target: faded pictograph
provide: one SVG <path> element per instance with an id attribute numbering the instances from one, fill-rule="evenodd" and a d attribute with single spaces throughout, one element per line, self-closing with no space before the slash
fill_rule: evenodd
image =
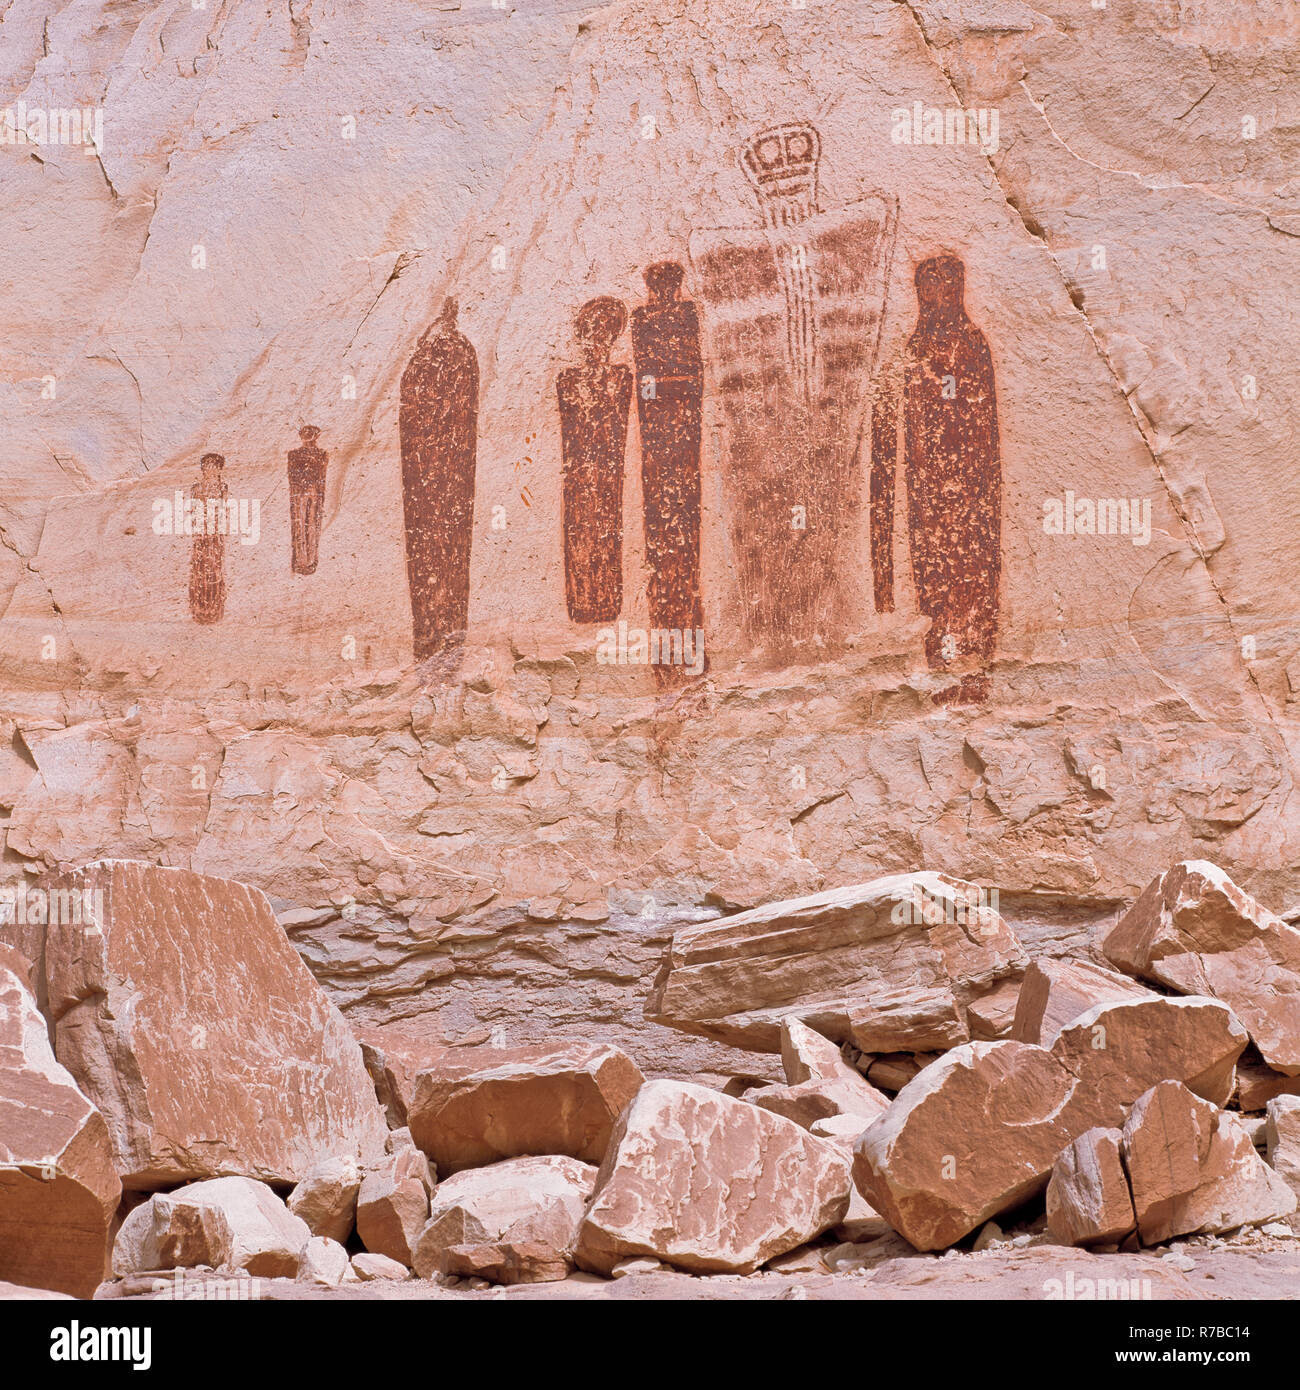
<path id="1" fill-rule="evenodd" d="M 214 453 L 203 454 L 200 463 L 200 479 L 191 492 L 191 497 L 201 504 L 202 523 L 195 528 L 191 549 L 188 594 L 191 616 L 195 622 L 206 625 L 219 623 L 224 615 L 226 592 L 224 569 L 225 549 L 225 519 L 228 490 L 224 477 L 224 456 Z M 221 517 L 221 525 L 208 524 L 208 519 Z"/>
<path id="2" fill-rule="evenodd" d="M 703 367 L 697 306 L 680 295 L 685 271 L 676 262 L 660 262 L 644 271 L 649 301 L 632 312 L 632 334 L 642 466 L 645 554 L 649 571 L 648 602 L 651 630 L 694 643 L 700 650 L 693 671 L 679 659 L 653 663 L 655 679 L 663 687 L 704 670 L 700 558 L 701 536 L 701 491 L 700 460 L 703 389 Z"/>
<path id="3" fill-rule="evenodd" d="M 828 648 L 846 639 L 856 623 L 844 577 L 853 567 L 863 500 L 858 445 L 878 352 L 885 294 L 897 228 L 897 199 L 877 193 L 832 211 L 821 210 L 817 185 L 822 140 L 814 125 L 796 121 L 762 130 L 744 145 L 740 162 L 762 212 L 762 226 L 695 232 L 689 248 L 703 306 L 711 383 L 721 406 L 721 465 L 743 612 L 751 646 L 777 658 L 794 658 L 803 647 Z"/>
<path id="4" fill-rule="evenodd" d="M 632 380 L 631 367 L 610 362 L 611 349 L 627 325 L 627 308 L 616 298 L 598 297 L 581 306 L 574 326 L 582 363 L 559 371 L 557 383 L 562 455 L 562 521 L 566 603 L 570 620 L 580 623 L 608 622 L 617 619 L 622 603 L 623 486 Z"/>
<path id="5" fill-rule="evenodd" d="M 998 627 L 1001 568 L 1001 468 L 996 391 L 991 353 L 985 336 L 967 315 L 964 302 L 965 269 L 958 256 L 946 254 L 925 259 L 916 266 L 917 323 L 905 349 L 901 374 L 903 455 L 909 553 L 919 609 L 931 622 L 924 642 L 930 669 L 961 677 L 934 697 L 939 703 L 978 703 L 987 698 Z M 872 560 L 876 607 L 883 612 L 893 608 L 892 532 L 898 433 L 898 380 L 883 382 L 872 417 Z"/>
<path id="6" fill-rule="evenodd" d="M 323 514 L 328 454 L 315 443 L 321 433 L 317 426 L 305 425 L 298 431 L 302 445 L 288 452 L 288 478 L 291 533 L 291 566 L 293 574 L 312 575 L 317 568 L 320 533 Z"/>
<path id="7" fill-rule="evenodd" d="M 457 300 L 448 298 L 436 323 L 422 336 L 401 378 L 399 425 L 407 571 L 412 613 L 416 662 L 441 654 L 454 664 L 459 661 L 467 627 L 476 461 L 479 372 L 475 349 L 457 327 Z"/>

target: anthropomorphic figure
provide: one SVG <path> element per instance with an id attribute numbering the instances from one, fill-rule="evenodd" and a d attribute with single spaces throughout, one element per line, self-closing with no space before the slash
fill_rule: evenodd
<path id="1" fill-rule="evenodd" d="M 188 596 L 192 618 L 198 623 L 208 625 L 219 623 L 223 617 L 226 592 L 224 569 L 227 487 L 223 475 L 224 457 L 215 453 L 202 455 L 200 479 L 191 492 L 191 498 L 202 504 L 202 520 L 194 529 L 191 553 Z"/>
<path id="2" fill-rule="evenodd" d="M 415 656 L 418 663 L 439 654 L 458 663 L 467 627 L 476 460 L 479 371 L 475 349 L 457 327 L 458 302 L 448 298 L 436 323 L 422 336 L 401 378 L 399 424 L 405 534 Z"/>
<path id="3" fill-rule="evenodd" d="M 700 464 L 703 385 L 703 365 L 696 305 L 680 296 L 685 270 L 674 261 L 651 265 L 645 273 L 649 301 L 632 312 L 632 337 L 642 461 L 642 481 L 650 627 L 682 633 L 684 641 L 698 641 L 703 626 L 700 574 L 701 490 Z M 659 685 L 669 685 L 682 678 L 682 668 L 662 663 L 654 667 Z"/>
<path id="4" fill-rule="evenodd" d="M 964 308 L 964 265 L 955 255 L 939 255 L 920 262 L 915 272 L 919 319 L 907 346 L 903 387 L 904 456 L 911 562 L 919 608 L 931 621 L 924 645 L 930 669 L 958 674 L 960 682 L 935 696 L 938 702 L 969 703 L 984 701 L 997 637 L 1001 564 L 1001 468 L 994 370 L 989 345 Z"/>
<path id="5" fill-rule="evenodd" d="M 292 572 L 309 576 L 317 569 L 320 532 L 323 513 L 328 454 L 315 444 L 320 432 L 319 427 L 307 425 L 298 430 L 302 445 L 288 452 L 288 464 L 292 557 Z"/>
<path id="6" fill-rule="evenodd" d="M 627 326 L 627 311 L 619 299 L 600 297 L 586 302 L 578 313 L 575 326 L 582 364 L 562 369 L 557 380 L 563 468 L 562 517 L 566 602 L 570 620 L 580 623 L 610 622 L 618 616 L 622 602 L 623 485 L 632 371 L 627 365 L 610 363 L 611 347 Z"/>

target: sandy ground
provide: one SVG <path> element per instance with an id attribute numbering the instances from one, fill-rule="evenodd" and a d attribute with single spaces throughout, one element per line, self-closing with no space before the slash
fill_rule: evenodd
<path id="1" fill-rule="evenodd" d="M 1300 1240 L 1247 1231 L 1231 1238 L 1197 1237 L 1141 1253 L 1095 1254 L 1050 1244 L 1044 1236 L 1025 1246 L 1002 1245 L 981 1252 L 951 1251 L 942 1256 L 919 1254 L 893 1235 L 862 1245 L 819 1246 L 785 1257 L 786 1267 L 749 1276 L 695 1276 L 669 1271 L 634 1274 L 610 1281 L 577 1272 L 561 1282 L 503 1287 L 418 1280 L 361 1283 L 329 1288 L 283 1280 L 259 1280 L 255 1295 L 265 1300 L 662 1300 L 843 1299 L 892 1301 L 918 1299 L 1003 1300 L 1151 1300 L 1300 1299 Z M 139 1276 L 102 1286 L 96 1298 L 153 1299 L 151 1277 Z M 220 1296 L 197 1284 L 187 1287 L 187 1296 Z"/>

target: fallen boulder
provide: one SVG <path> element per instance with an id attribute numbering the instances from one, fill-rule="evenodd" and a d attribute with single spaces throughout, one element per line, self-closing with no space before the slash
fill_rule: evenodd
<path id="1" fill-rule="evenodd" d="M 603 1157 L 615 1119 L 645 1080 L 634 1062 L 621 1049 L 605 1043 L 565 1042 L 507 1049 L 463 1048 L 448 1052 L 416 1078 L 410 1106 L 410 1132 L 443 1176 L 518 1155 L 565 1155 L 596 1164 Z"/>
<path id="2" fill-rule="evenodd" d="M 1098 1005 L 1062 1030 L 1050 1049 L 1013 1041 L 967 1044 L 941 1057 L 906 1085 L 890 1107 L 856 1142 L 854 1178 L 869 1203 L 915 1247 L 925 1250 L 947 1247 L 986 1221 L 1022 1203 L 1044 1189 L 1061 1148 L 1091 1128 L 1119 1126 L 1129 1105 L 1153 1084 L 1172 1075 L 1217 1105 L 1225 1103 L 1234 1086 L 1234 1063 L 1247 1041 L 1229 1009 L 1214 1000 L 1152 998 Z"/>
<path id="3" fill-rule="evenodd" d="M 111 1227 L 122 1189 L 114 1169 L 112 1147 L 105 1121 L 54 1056 L 44 1019 L 28 986 L 31 976 L 29 963 L 12 948 L 0 947 L 0 1280 L 89 1298 L 108 1272 Z"/>
<path id="4" fill-rule="evenodd" d="M 1300 929 L 1269 912 L 1239 887 L 1220 868 L 1206 861 L 1188 861 L 1174 866 L 1154 880 L 1102 942 L 1103 953 L 1124 971 L 1184 993 L 1218 998 L 1233 1008 L 1265 1062 L 1275 1070 L 1289 1076 L 1300 1075 Z"/>
<path id="5" fill-rule="evenodd" d="M 347 1251 L 338 1241 L 320 1236 L 312 1236 L 303 1248 L 297 1275 L 299 1281 L 330 1287 L 335 1287 L 356 1280 Z"/>
<path id="6" fill-rule="evenodd" d="M 975 886 L 934 872 L 893 876 L 804 898 L 784 901 L 683 929 L 674 935 L 645 1009 L 646 1019 L 757 1052 L 779 1049 L 783 1018 L 792 1015 L 835 1042 L 851 1042 L 867 1053 L 939 1051 L 969 1040 L 968 1006 L 1023 969 L 1026 959 L 1017 939 Z"/>
<path id="7" fill-rule="evenodd" d="M 380 1280 L 402 1281 L 411 1277 L 411 1271 L 405 1265 L 386 1256 L 369 1252 L 361 1252 L 352 1256 L 351 1263 L 354 1272 L 359 1280 L 365 1282 Z"/>
<path id="8" fill-rule="evenodd" d="M 1046 1208 L 1048 1228 L 1060 1243 L 1070 1245 L 1117 1244 L 1136 1229 L 1136 1220 L 1130 1191 L 1121 1156 L 1121 1130 L 1097 1127 L 1086 1131 L 1065 1148 L 1054 1165 L 1047 1189 Z"/>
<path id="9" fill-rule="evenodd" d="M 1159 1244 L 1179 1235 L 1223 1232 L 1239 1226 L 1260 1224 L 1283 1217 L 1296 1210 L 1296 1196 L 1284 1179 L 1262 1160 L 1249 1136 L 1232 1115 L 1199 1098 L 1178 1082 L 1165 1080 L 1137 1099 L 1123 1128 L 1123 1155 L 1129 1178 L 1140 1239 L 1146 1245 Z"/>
<path id="10" fill-rule="evenodd" d="M 9 922 L 0 931 L 40 965 L 36 991 L 53 1028 L 55 1053 L 105 1119 L 124 1187 L 147 1190 L 199 1178 L 234 1175 L 295 1184 L 325 1157 L 350 1155 L 362 1161 L 381 1152 L 387 1127 L 351 1031 L 301 961 L 261 891 L 238 882 L 131 861 L 104 861 L 48 881 L 51 923 Z"/>
<path id="11" fill-rule="evenodd" d="M 1021 985 L 1009 1036 L 1014 1040 L 1050 1047 L 1063 1028 L 1079 1016 L 1102 1003 L 1155 997 L 1154 992 L 1135 983 L 1132 979 L 1087 961 L 1067 960 L 1036 960 L 1029 965 Z"/>
<path id="12" fill-rule="evenodd" d="M 143 1271 L 203 1266 L 225 1270 L 244 1270 L 251 1276 L 296 1278 L 303 1252 L 312 1235 L 305 1222 L 290 1212 L 284 1202 L 264 1183 L 241 1177 L 227 1177 L 191 1184 L 168 1193 L 156 1193 L 129 1213 L 119 1229 L 113 1251 L 112 1269 L 119 1277 Z"/>
<path id="13" fill-rule="evenodd" d="M 304 1220 L 313 1235 L 328 1238 L 340 1243 L 347 1241 L 355 1225 L 356 1202 L 361 1183 L 361 1176 L 355 1159 L 349 1155 L 326 1159 L 315 1165 L 290 1193 L 287 1202 L 289 1210 Z"/>
<path id="14" fill-rule="evenodd" d="M 570 1268 L 577 1232 L 596 1177 L 597 1168 L 568 1156 L 533 1156 L 506 1160 L 486 1167 L 460 1172 L 440 1183 L 428 1218 L 413 1251 L 413 1267 L 422 1278 L 437 1273 L 473 1273 L 489 1279 L 492 1275 L 466 1269 L 470 1261 L 488 1264 L 500 1259 L 503 1269 L 514 1259 L 518 1265 L 511 1276 L 493 1282 L 528 1282 L 527 1270 Z M 452 1260 L 448 1253 L 452 1248 L 463 1252 Z M 538 1253 L 543 1247 L 552 1253 L 544 1257 Z"/>
<path id="15" fill-rule="evenodd" d="M 449 1247 L 442 1255 L 442 1271 L 449 1276 L 481 1278 L 500 1285 L 553 1282 L 565 1279 L 573 1266 L 567 1253 L 543 1242 L 520 1241 L 478 1245 L 461 1245 Z"/>
<path id="16" fill-rule="evenodd" d="M 430 1195 L 434 1185 L 428 1159 L 415 1147 L 408 1130 L 393 1130 L 389 1138 L 390 1153 L 367 1170 L 361 1182 L 356 1201 L 356 1232 L 368 1252 L 384 1255 L 406 1266 L 412 1265 L 414 1245 L 428 1218 Z"/>
<path id="17" fill-rule="evenodd" d="M 1285 1095 L 1274 1098 L 1267 1106 L 1266 1149 L 1268 1163 L 1300 1198 L 1300 1096 Z"/>
<path id="18" fill-rule="evenodd" d="M 615 1264 L 631 1256 L 651 1256 L 688 1272 L 751 1272 L 776 1256 L 796 1248 L 843 1220 L 849 1208 L 850 1162 L 843 1146 L 816 1138 L 792 1122 L 753 1105 L 689 1083 L 655 1081 L 646 1084 L 619 1119 L 578 1238 L 577 1263 L 587 1270 L 608 1276 Z"/>

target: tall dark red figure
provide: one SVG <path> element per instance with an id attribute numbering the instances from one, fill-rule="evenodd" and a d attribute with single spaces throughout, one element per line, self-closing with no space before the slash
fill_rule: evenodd
<path id="1" fill-rule="evenodd" d="M 641 448 L 646 559 L 650 571 L 648 594 L 651 628 L 697 633 L 703 628 L 700 582 L 701 489 L 700 468 L 703 374 L 699 321 L 695 304 L 679 297 L 685 271 L 674 261 L 652 264 L 645 272 L 649 301 L 632 312 L 632 335 Z M 663 686 L 681 678 L 681 668 L 662 664 L 655 667 L 657 682 Z"/>
<path id="2" fill-rule="evenodd" d="M 609 363 L 611 348 L 628 323 L 626 308 L 617 298 L 599 297 L 586 303 L 576 317 L 576 334 L 583 363 L 560 371 L 557 382 L 563 466 L 563 527 L 566 600 L 569 617 L 579 623 L 609 622 L 618 616 L 622 602 L 623 483 L 632 374 L 629 366 Z"/>
<path id="3" fill-rule="evenodd" d="M 904 386 L 904 450 L 911 562 L 920 611 L 932 620 L 924 644 L 930 669 L 963 675 L 959 684 L 935 697 L 939 702 L 979 702 L 986 698 L 998 627 L 1001 562 L 1001 468 L 993 360 L 984 334 L 972 323 L 964 307 L 964 265 L 955 255 L 940 255 L 921 262 L 915 272 L 919 319 L 907 347 Z"/>
<path id="4" fill-rule="evenodd" d="M 191 615 L 197 623 L 208 625 L 218 623 L 223 618 L 226 593 L 224 563 L 227 487 L 223 477 L 224 457 L 215 453 L 202 455 L 200 480 L 192 490 L 191 497 L 203 504 L 202 519 L 192 541 L 188 594 Z"/>
<path id="5" fill-rule="evenodd" d="M 407 566 L 416 661 L 423 661 L 441 652 L 458 660 L 467 627 L 476 458 L 479 373 L 476 352 L 457 326 L 457 301 L 448 298 L 436 323 L 422 337 L 401 379 L 399 424 Z"/>

